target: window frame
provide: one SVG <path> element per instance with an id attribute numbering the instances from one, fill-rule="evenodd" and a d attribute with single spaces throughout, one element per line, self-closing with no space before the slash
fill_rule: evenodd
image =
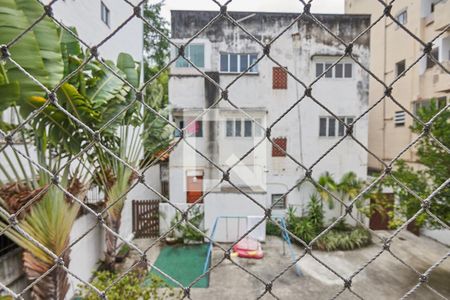
<path id="1" fill-rule="evenodd" d="M 346 127 L 340 122 L 332 116 L 320 116 L 319 119 L 319 132 L 318 137 L 321 138 L 338 138 L 342 137 L 346 135 Z M 344 122 L 348 125 L 354 122 L 355 118 L 354 116 L 338 116 L 340 120 Z M 325 135 L 322 134 L 321 127 L 321 120 L 325 120 L 325 132 L 324 130 Z M 330 125 L 330 120 L 334 120 L 334 127 L 333 134 L 335 135 L 330 135 L 331 130 Z"/>
<path id="2" fill-rule="evenodd" d="M 189 137 L 202 138 L 204 137 L 204 122 L 201 120 L 195 120 L 194 124 L 190 125 L 195 127 L 194 131 L 195 130 L 194 134 L 189 134 L 187 130 L 186 125 L 184 124 L 189 123 L 193 120 L 188 118 L 186 122 L 184 118 L 176 118 L 174 121 L 176 125 L 180 130 L 174 129 L 173 137 L 180 137 L 181 135 L 180 129 L 181 130 L 186 129 L 184 132 L 185 132 L 185 137 Z M 201 130 L 196 130 L 197 126 L 199 126 Z"/>
<path id="3" fill-rule="evenodd" d="M 407 8 L 406 8 L 397 13 L 397 14 L 395 18 L 400 24 L 405 25 L 407 24 L 408 20 L 408 12 Z M 401 15 L 402 16 L 404 16 L 402 20 L 400 20 Z M 397 27 L 399 27 L 398 25 L 397 23 Z"/>
<path id="4" fill-rule="evenodd" d="M 271 194 L 271 207 L 275 202 L 281 198 L 283 199 L 279 201 L 278 202 L 272 209 L 275 210 L 283 210 L 287 209 L 287 195 L 280 193 L 273 193 L 275 194 Z M 281 203 L 281 207 L 280 205 Z"/>
<path id="5" fill-rule="evenodd" d="M 189 43 L 185 48 L 185 55 L 197 68 L 201 69 L 205 68 L 206 63 L 205 56 L 205 49 L 206 51 L 205 43 L 197 42 L 193 42 L 195 43 Z M 202 46 L 203 50 L 202 62 L 202 66 L 198 65 L 192 60 L 190 52 L 192 46 Z M 176 68 L 185 69 L 193 68 L 193 66 L 186 60 L 184 58 L 180 56 L 175 62 L 175 66 Z"/>
<path id="6" fill-rule="evenodd" d="M 230 117 L 225 119 L 224 134 L 224 138 L 245 138 L 245 139 L 258 137 L 262 137 L 263 133 L 263 130 L 257 126 L 255 122 L 252 119 L 235 117 L 237 118 Z M 250 130 L 252 135 L 246 135 L 246 123 L 248 124 L 249 121 L 251 124 Z M 237 131 L 237 126 L 239 126 L 240 135 L 236 135 Z M 255 118 L 255 121 L 261 123 L 261 118 Z M 229 123 L 231 127 L 229 128 Z M 231 131 L 227 130 L 231 129 Z"/>
<path id="7" fill-rule="evenodd" d="M 243 73 L 246 69 L 252 65 L 252 56 L 256 56 L 255 60 L 259 59 L 258 58 L 258 53 L 253 52 L 245 53 L 220 52 L 219 55 L 219 72 L 222 74 L 238 74 Z M 231 57 L 232 55 L 236 55 L 237 59 L 237 67 L 236 71 L 231 71 Z M 259 74 L 258 65 L 255 65 L 255 66 L 248 70 L 245 74 Z M 244 56 L 248 57 L 247 58 L 247 68 L 242 68 L 241 62 L 241 58 Z M 222 57 L 226 57 L 227 59 L 227 68 L 225 69 L 222 68 Z"/>
<path id="8" fill-rule="evenodd" d="M 399 111 L 395 111 L 394 113 L 394 117 L 393 119 L 395 128 L 396 127 L 404 127 L 406 123 L 406 112 L 403 110 Z"/>
<path id="9" fill-rule="evenodd" d="M 331 79 L 345 80 L 349 79 L 353 79 L 353 63 L 351 62 L 342 62 L 338 63 L 332 68 L 328 71 L 324 72 L 332 65 L 334 64 L 332 62 L 322 61 L 318 61 L 316 62 L 315 63 L 315 74 L 316 78 L 320 76 L 325 72 L 322 78 Z M 338 77 L 337 75 L 338 71 L 338 68 L 342 68 L 341 70 L 342 74 Z M 348 66 L 350 66 L 350 69 L 348 69 Z M 321 68 L 321 73 L 320 71 Z"/>
<path id="10" fill-rule="evenodd" d="M 395 70 L 397 78 L 400 74 L 402 74 L 406 69 L 406 60 L 404 59 L 401 60 L 395 63 Z M 399 71 L 399 68 L 402 64 L 403 65 L 403 69 L 400 73 Z"/>
<path id="11" fill-rule="evenodd" d="M 107 5 L 102 1 L 100 3 L 101 19 L 104 24 L 108 26 L 108 29 L 110 26 L 110 22 L 111 20 L 110 15 L 111 17 L 111 12 Z"/>

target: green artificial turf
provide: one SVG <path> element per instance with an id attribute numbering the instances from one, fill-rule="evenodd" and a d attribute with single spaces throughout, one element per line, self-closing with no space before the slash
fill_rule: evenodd
<path id="1" fill-rule="evenodd" d="M 154 265 L 163 272 L 179 282 L 184 286 L 188 286 L 190 284 L 199 276 L 203 274 L 203 270 L 208 248 L 208 244 L 203 244 L 201 245 L 185 245 L 167 246 L 163 247 Z M 160 276 L 169 286 L 176 287 L 180 287 L 174 282 L 168 278 L 167 278 L 154 268 L 152 268 L 149 274 Z M 209 284 L 209 273 L 192 287 L 201 288 L 207 288 Z"/>

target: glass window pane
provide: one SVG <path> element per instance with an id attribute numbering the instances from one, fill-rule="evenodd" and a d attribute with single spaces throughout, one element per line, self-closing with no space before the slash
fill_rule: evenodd
<path id="1" fill-rule="evenodd" d="M 247 137 L 251 137 L 252 135 L 252 125 L 253 125 L 251 120 L 245 120 L 244 125 L 244 136 Z"/>
<path id="2" fill-rule="evenodd" d="M 257 59 L 257 54 L 250 54 L 249 58 L 250 60 L 249 65 L 252 65 Z M 258 72 L 258 66 L 257 64 L 251 68 L 249 72 L 254 72 L 254 73 Z"/>
<path id="3" fill-rule="evenodd" d="M 196 121 L 195 124 L 195 136 L 198 137 L 203 137 L 203 122 L 201 121 Z"/>
<path id="4" fill-rule="evenodd" d="M 325 77 L 328 78 L 332 78 L 332 70 L 330 70 L 326 72 Z M 332 64 L 330 63 L 326 63 L 325 66 L 325 70 L 332 66 Z"/>
<path id="5" fill-rule="evenodd" d="M 194 45 L 189 45 L 190 51 L 189 56 L 192 63 L 196 66 L 200 68 L 203 68 L 204 66 L 204 45 L 202 44 L 192 44 Z"/>
<path id="6" fill-rule="evenodd" d="M 335 119 L 332 117 L 331 116 L 328 120 L 328 136 L 333 136 L 337 135 L 335 134 L 336 130 L 336 119 Z"/>
<path id="7" fill-rule="evenodd" d="M 339 63 L 339 65 L 338 63 L 335 67 L 335 77 L 338 78 L 342 78 L 343 76 L 343 65 Z"/>
<path id="8" fill-rule="evenodd" d="M 347 117 L 346 120 L 346 124 L 350 124 L 354 121 L 353 117 Z"/>
<path id="9" fill-rule="evenodd" d="M 221 54 L 220 55 L 220 71 L 223 72 L 228 72 L 228 55 L 227 53 L 223 53 Z"/>
<path id="10" fill-rule="evenodd" d="M 235 136 L 239 136 L 240 137 L 241 135 L 241 131 L 242 121 L 240 120 L 236 120 L 235 123 Z"/>
<path id="11" fill-rule="evenodd" d="M 241 72 L 245 71 L 248 67 L 248 63 L 249 55 L 247 54 L 241 54 L 240 57 L 240 70 Z"/>
<path id="12" fill-rule="evenodd" d="M 259 137 L 262 136 L 263 129 L 258 125 L 255 122 L 255 136 Z M 256 121 L 258 124 L 263 125 L 261 119 L 256 119 Z"/>
<path id="13" fill-rule="evenodd" d="M 316 63 L 316 77 L 319 77 L 323 72 L 323 64 L 321 63 Z"/>
<path id="14" fill-rule="evenodd" d="M 286 197 L 283 197 L 283 194 L 272 194 L 271 198 L 271 202 L 272 206 L 275 202 L 276 203 L 273 207 L 273 209 L 285 209 L 286 207 Z"/>
<path id="15" fill-rule="evenodd" d="M 341 120 L 342 122 L 340 122 L 339 121 L 338 128 L 338 134 L 339 136 L 343 136 L 345 131 L 345 127 L 343 123 L 341 123 L 344 122 L 345 122 L 345 118 L 340 118 Z"/>
<path id="16" fill-rule="evenodd" d="M 176 67 L 180 68 L 184 68 L 189 67 L 189 65 L 187 61 L 182 57 L 179 57 L 176 62 Z"/>
<path id="17" fill-rule="evenodd" d="M 230 54 L 230 70 L 228 71 L 233 72 L 237 72 L 238 70 L 238 64 L 237 66 L 238 62 L 238 55 L 236 54 Z"/>
<path id="18" fill-rule="evenodd" d="M 319 136 L 326 136 L 326 129 L 327 119 L 325 118 L 320 118 L 319 131 Z"/>
<path id="19" fill-rule="evenodd" d="M 234 129 L 233 126 L 233 121 L 231 120 L 227 120 L 226 123 L 226 136 L 229 137 L 233 136 Z"/>
<path id="20" fill-rule="evenodd" d="M 345 78 L 352 78 L 352 64 L 350 63 L 346 63 L 345 66 Z"/>

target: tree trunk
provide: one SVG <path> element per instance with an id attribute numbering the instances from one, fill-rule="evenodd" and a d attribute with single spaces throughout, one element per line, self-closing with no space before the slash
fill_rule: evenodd
<path id="1" fill-rule="evenodd" d="M 106 231 L 105 236 L 106 243 L 105 262 L 105 266 L 104 264 L 105 269 L 111 271 L 115 271 L 115 262 L 117 251 L 116 252 L 117 242 L 117 237 L 109 231 Z M 121 221 L 120 216 L 116 219 L 109 216 L 106 221 L 106 225 L 116 233 L 120 232 L 119 231 Z"/>
<path id="2" fill-rule="evenodd" d="M 46 263 L 37 258 L 31 253 L 24 250 L 23 255 L 24 269 L 28 279 L 35 283 L 32 288 L 31 293 L 32 299 L 41 300 L 64 300 L 69 287 L 68 278 L 66 271 L 59 267 L 54 269 L 44 277 L 38 281 L 36 281 L 40 276 L 46 272 L 53 266 Z M 69 264 L 70 250 L 65 253 L 63 258 L 66 266 Z"/>

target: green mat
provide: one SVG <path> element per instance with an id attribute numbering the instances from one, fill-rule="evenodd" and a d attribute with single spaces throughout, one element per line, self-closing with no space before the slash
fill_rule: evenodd
<path id="1" fill-rule="evenodd" d="M 184 286 L 187 286 L 203 273 L 203 269 L 206 258 L 208 248 L 208 244 L 204 244 L 200 245 L 189 245 L 165 246 L 161 251 L 154 265 L 163 272 L 179 282 Z M 175 287 L 179 287 L 178 285 L 168 278 L 167 278 L 154 268 L 149 273 L 160 277 L 170 286 Z M 192 287 L 201 288 L 207 288 L 209 284 L 209 273 Z"/>

